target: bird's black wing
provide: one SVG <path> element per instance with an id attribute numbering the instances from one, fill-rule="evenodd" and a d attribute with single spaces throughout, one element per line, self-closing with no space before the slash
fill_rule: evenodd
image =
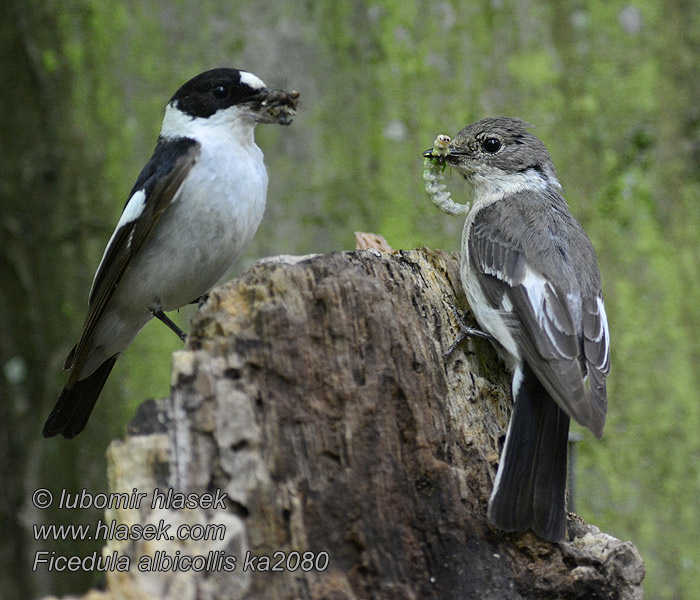
<path id="1" fill-rule="evenodd" d="M 609 344 L 597 266 L 589 240 L 560 197 L 542 200 L 539 194 L 523 191 L 508 198 L 509 206 L 504 210 L 503 202 L 496 202 L 480 210 L 475 217 L 468 240 L 470 268 L 477 274 L 481 288 L 492 307 L 500 310 L 524 360 L 528 363 L 549 394 L 568 414 L 600 436 L 604 425 L 606 408 L 605 377 L 609 369 Z M 589 373 L 592 380 L 587 384 L 586 377 Z M 574 247 L 580 255 L 572 256 Z"/>
<path id="2" fill-rule="evenodd" d="M 89 298 L 89 308 L 80 339 L 67 358 L 64 367 L 72 371 L 66 386 L 69 390 L 77 381 L 97 324 L 118 285 L 128 268 L 132 259 L 138 252 L 158 221 L 175 197 L 182 183 L 195 163 L 200 151 L 200 143 L 188 138 L 171 140 L 160 138 L 151 158 L 142 171 L 133 187 L 117 227 L 109 242 L 95 276 Z"/>

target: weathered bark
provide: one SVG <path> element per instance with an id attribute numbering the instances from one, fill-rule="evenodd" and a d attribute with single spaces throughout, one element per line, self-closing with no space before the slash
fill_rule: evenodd
<path id="1" fill-rule="evenodd" d="M 112 490 L 124 492 L 162 490 L 228 494 L 226 510 L 150 509 L 150 498 L 138 509 L 119 509 L 107 515 L 124 524 L 170 522 L 172 535 L 180 523 L 223 524 L 227 533 L 222 541 L 109 541 L 106 554 L 118 553 L 132 558 L 129 571 L 108 573 L 106 597 L 248 599 L 487 598 L 640 598 L 644 567 L 634 545 L 610 537 L 572 516 L 569 524 L 572 541 L 555 545 L 530 535 L 503 534 L 486 524 L 486 506 L 510 409 L 507 376 L 488 342 L 472 339 L 446 360 L 442 356 L 457 334 L 452 306 L 464 307 L 456 260 L 441 251 L 421 250 L 388 254 L 369 250 L 296 258 L 281 257 L 256 264 L 239 279 L 213 291 L 193 322 L 186 349 L 174 355 L 172 398 L 144 404 L 126 440 L 113 443 L 109 454 Z M 157 552 L 206 557 L 213 551 L 236 558 L 236 570 L 139 572 L 138 558 Z M 244 569 L 245 554 L 274 557 L 274 552 L 313 552 L 321 567 L 329 557 L 325 570 L 263 572 Z"/>

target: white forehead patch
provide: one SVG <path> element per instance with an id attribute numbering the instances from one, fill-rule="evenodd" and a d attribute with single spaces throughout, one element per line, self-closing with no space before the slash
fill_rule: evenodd
<path id="1" fill-rule="evenodd" d="M 245 84 L 254 89 L 260 89 L 265 87 L 265 84 L 257 77 L 251 73 L 244 71 L 240 71 L 240 83 Z"/>

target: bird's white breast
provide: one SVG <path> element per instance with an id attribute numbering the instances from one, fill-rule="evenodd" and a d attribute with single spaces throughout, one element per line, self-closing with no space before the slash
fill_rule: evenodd
<path id="1" fill-rule="evenodd" d="M 242 145 L 232 145 L 227 140 L 213 137 L 201 140 L 201 154 L 170 206 L 160 220 L 157 227 L 133 265 L 134 276 L 144 281 L 144 292 L 161 303 L 164 310 L 173 310 L 199 297 L 214 285 L 236 261 L 251 241 L 261 221 L 264 212 L 267 186 L 267 177 L 261 150 L 253 143 Z"/>
<path id="2" fill-rule="evenodd" d="M 151 316 L 150 309 L 157 306 L 166 311 L 180 308 L 206 293 L 238 259 L 252 239 L 263 217 L 268 179 L 261 150 L 254 144 L 251 124 L 248 144 L 245 139 L 219 135 L 215 127 L 206 135 L 198 134 L 201 149 L 198 158 L 173 200 L 160 219 L 119 283 L 95 333 L 92 353 L 84 369 L 87 373 L 106 358 L 124 350 Z"/>

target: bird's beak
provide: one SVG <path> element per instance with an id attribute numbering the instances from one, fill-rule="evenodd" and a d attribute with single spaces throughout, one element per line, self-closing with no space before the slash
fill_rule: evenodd
<path id="1" fill-rule="evenodd" d="M 443 158 L 449 160 L 451 156 L 462 156 L 467 154 L 467 152 L 461 151 L 456 149 L 452 146 L 449 146 L 449 154 Z M 423 158 L 434 158 L 433 152 L 435 148 L 430 148 L 422 153 Z"/>
<path id="2" fill-rule="evenodd" d="M 296 113 L 297 106 L 300 93 L 296 91 L 290 92 L 283 90 L 267 88 L 263 88 L 255 98 L 253 106 L 256 113 L 256 121 L 260 123 L 275 123 L 283 125 L 288 125 L 292 122 L 292 118 Z"/>

